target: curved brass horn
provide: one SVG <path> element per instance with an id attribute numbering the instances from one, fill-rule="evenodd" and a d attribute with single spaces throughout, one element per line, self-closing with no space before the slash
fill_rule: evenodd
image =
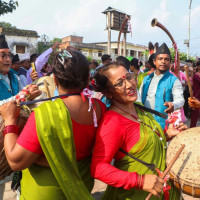
<path id="1" fill-rule="evenodd" d="M 165 26 L 163 26 L 160 22 L 159 23 L 155 17 L 153 20 L 152 18 L 151 25 L 152 27 L 157 26 L 163 30 L 170 38 L 173 44 L 174 49 L 176 52 L 176 44 L 174 39 L 171 34 L 167 29 Z M 177 75 L 178 77 L 180 66 L 180 60 L 178 50 L 177 51 Z"/>
<path id="2" fill-rule="evenodd" d="M 151 25 L 152 27 L 156 26 L 157 22 L 157 19 L 155 17 L 153 20 L 152 18 Z"/>
<path id="3" fill-rule="evenodd" d="M 119 47 L 121 34 L 123 31 L 124 27 L 126 24 L 128 20 L 130 20 L 128 16 L 126 15 L 121 26 L 118 37 L 117 50 L 118 48 L 118 56 L 120 56 L 120 51 Z"/>

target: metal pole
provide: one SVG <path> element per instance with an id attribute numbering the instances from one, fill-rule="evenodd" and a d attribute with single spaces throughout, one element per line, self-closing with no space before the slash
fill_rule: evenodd
<path id="1" fill-rule="evenodd" d="M 189 0 L 189 20 L 188 33 L 188 39 L 187 52 L 187 59 L 189 59 L 190 45 L 190 28 L 191 30 L 190 23 L 190 18 L 191 10 L 191 6 L 192 0 Z"/>
<path id="2" fill-rule="evenodd" d="M 126 57 L 126 32 L 124 32 L 124 36 L 123 45 L 123 56 Z"/>
<path id="3" fill-rule="evenodd" d="M 108 46 L 107 51 L 108 55 L 111 55 L 111 28 L 110 30 L 111 24 L 111 14 L 109 11 L 107 16 L 108 18 L 107 17 L 108 22 L 107 20 L 108 26 Z"/>

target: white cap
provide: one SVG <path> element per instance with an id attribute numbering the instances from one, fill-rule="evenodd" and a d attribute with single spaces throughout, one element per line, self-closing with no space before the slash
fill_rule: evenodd
<path id="1" fill-rule="evenodd" d="M 25 60 L 30 59 L 30 54 L 29 53 L 25 53 L 23 54 L 19 54 L 19 58 L 21 62 L 22 61 Z"/>

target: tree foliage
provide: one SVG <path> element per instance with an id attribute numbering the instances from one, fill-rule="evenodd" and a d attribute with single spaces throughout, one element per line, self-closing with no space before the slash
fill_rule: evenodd
<path id="1" fill-rule="evenodd" d="M 60 38 L 52 38 L 54 39 L 49 42 L 52 43 L 58 42 L 62 43 L 62 39 Z"/>
<path id="2" fill-rule="evenodd" d="M 6 22 L 2 21 L 1 23 L 0 21 L 0 27 L 9 28 L 17 28 L 17 27 L 8 22 Z"/>
<path id="3" fill-rule="evenodd" d="M 3 14 L 12 13 L 15 9 L 16 11 L 17 5 L 18 7 L 18 2 L 17 1 L 9 0 L 9 2 L 7 2 L 0 0 L 0 15 L 5 15 Z"/>
<path id="4" fill-rule="evenodd" d="M 180 52 L 178 49 L 180 61 L 186 61 L 187 59 L 187 54 L 183 52 Z M 172 61 L 176 60 L 175 59 L 175 53 L 174 48 L 170 48 L 170 50 Z M 190 55 L 189 59 L 195 61 L 195 58 L 191 56 Z"/>

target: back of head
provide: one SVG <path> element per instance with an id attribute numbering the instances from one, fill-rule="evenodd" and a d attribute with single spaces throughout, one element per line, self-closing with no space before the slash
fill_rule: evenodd
<path id="1" fill-rule="evenodd" d="M 133 58 L 130 63 L 131 66 L 135 66 L 133 67 L 136 68 L 138 71 L 142 65 L 142 62 L 137 59 L 138 58 Z"/>
<path id="2" fill-rule="evenodd" d="M 200 66 L 200 62 L 199 60 L 196 64 L 196 66 Z"/>
<path id="3" fill-rule="evenodd" d="M 9 49 L 6 39 L 4 34 L 1 34 L 0 37 L 0 49 Z"/>
<path id="4" fill-rule="evenodd" d="M 126 57 L 122 56 L 119 56 L 115 59 L 118 61 L 119 61 L 123 62 L 127 70 L 128 72 L 130 68 L 130 63 L 128 59 Z"/>
<path id="5" fill-rule="evenodd" d="M 39 56 L 35 53 L 31 55 L 30 58 L 30 62 L 35 62 L 37 57 Z"/>
<path id="6" fill-rule="evenodd" d="M 95 66 L 95 70 L 98 66 L 98 62 L 95 61 L 91 63 Z"/>
<path id="7" fill-rule="evenodd" d="M 13 56 L 12 60 L 12 64 L 13 64 L 20 61 L 19 56 L 18 54 L 17 54 Z"/>
<path id="8" fill-rule="evenodd" d="M 88 84 L 89 74 L 89 66 L 87 58 L 81 53 L 78 51 L 72 50 L 68 50 L 70 51 L 63 50 L 62 52 L 57 53 L 53 61 L 52 68 L 53 66 L 53 72 L 59 84 L 62 88 L 67 89 L 73 90 L 80 91 L 85 88 Z"/>
<path id="9" fill-rule="evenodd" d="M 101 59 L 103 63 L 104 62 L 106 61 L 106 60 L 111 58 L 111 56 L 107 54 L 103 54 L 105 55 L 102 55 Z"/>
<path id="10" fill-rule="evenodd" d="M 156 68 L 156 67 L 153 62 L 153 61 L 155 57 L 155 53 L 151 54 L 151 56 L 149 58 L 148 62 L 151 67 L 152 68 Z"/>

